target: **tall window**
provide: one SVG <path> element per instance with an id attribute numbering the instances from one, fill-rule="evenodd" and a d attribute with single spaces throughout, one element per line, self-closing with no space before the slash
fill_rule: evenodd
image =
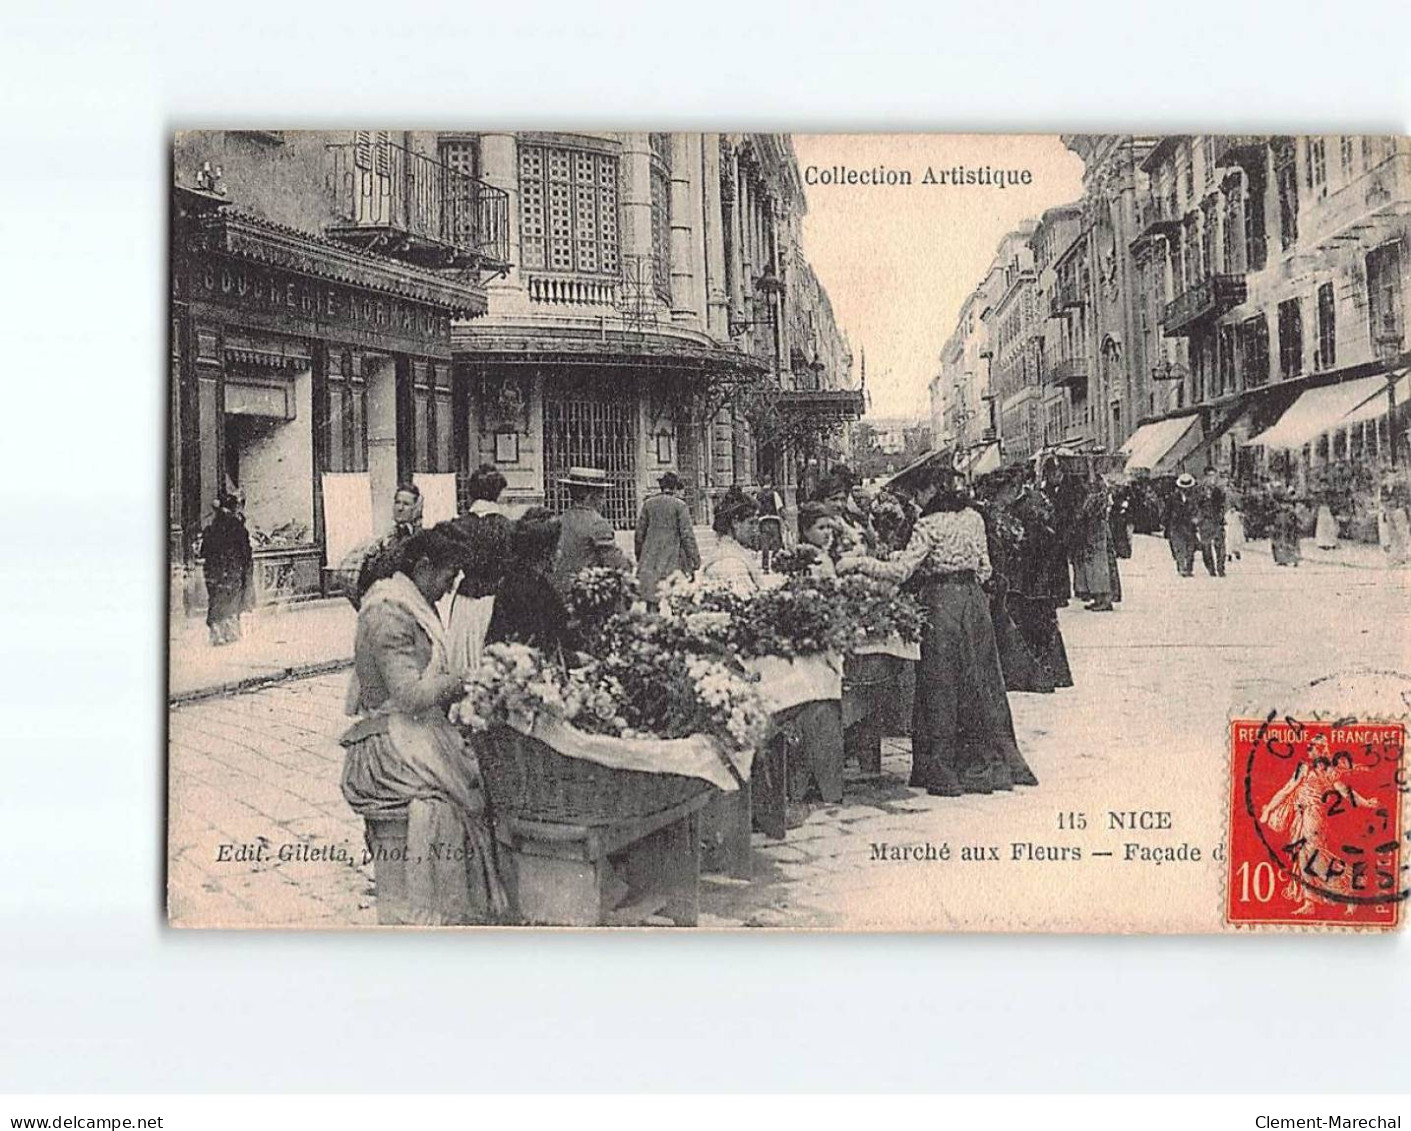
<path id="1" fill-rule="evenodd" d="M 1240 349 L 1246 388 L 1257 388 L 1267 383 L 1269 375 L 1269 339 L 1267 319 L 1263 313 L 1240 324 Z"/>
<path id="2" fill-rule="evenodd" d="M 1236 338 L 1236 326 L 1229 324 L 1219 326 L 1217 377 L 1217 396 L 1235 390 Z"/>
<path id="3" fill-rule="evenodd" d="M 1379 355 L 1404 349 L 1404 329 L 1402 309 L 1401 273 L 1402 245 L 1398 240 L 1383 245 L 1367 255 L 1367 270 L 1369 326 L 1374 348 Z"/>
<path id="4" fill-rule="evenodd" d="M 1278 325 L 1280 374 L 1283 379 L 1298 376 L 1302 371 L 1302 360 L 1303 340 L 1300 303 L 1298 299 L 1294 298 L 1278 304 Z"/>
<path id="5" fill-rule="evenodd" d="M 1343 181 L 1351 180 L 1354 167 L 1354 148 L 1352 136 L 1342 135 L 1340 139 L 1340 164 Z"/>
<path id="6" fill-rule="evenodd" d="M 1323 197 L 1327 194 L 1325 147 L 1324 139 L 1311 137 L 1305 139 L 1305 159 L 1306 163 L 1305 174 L 1307 186 L 1314 197 Z"/>
<path id="7" fill-rule="evenodd" d="M 1265 195 L 1268 175 L 1262 169 L 1250 171 L 1243 203 L 1244 212 L 1245 266 L 1249 271 L 1258 271 L 1265 267 L 1267 255 L 1267 245 L 1265 219 Z"/>
<path id="8" fill-rule="evenodd" d="M 1203 259 L 1204 274 L 1208 276 L 1219 272 L 1222 266 L 1218 238 L 1218 197 L 1211 193 L 1202 203 L 1201 213 L 1203 242 L 1204 246 Z"/>
<path id="9" fill-rule="evenodd" d="M 1275 177 L 1280 207 L 1281 247 L 1286 250 L 1294 246 L 1298 238 L 1298 185 L 1296 167 L 1296 151 L 1292 138 L 1278 138 L 1273 141 Z"/>
<path id="10" fill-rule="evenodd" d="M 654 144 L 652 150 L 652 285 L 659 299 L 668 304 L 672 298 L 672 177 L 669 164 L 660 157 Z M 666 149 L 666 157 L 670 157 L 670 149 Z M 654 139 L 659 134 L 651 134 Z"/>
<path id="11" fill-rule="evenodd" d="M 519 169 L 522 265 L 528 269 L 615 276 L 619 271 L 618 157 L 581 149 L 520 144 Z"/>
<path id="12" fill-rule="evenodd" d="M 1318 348 L 1315 364 L 1316 369 L 1330 369 L 1335 367 L 1336 354 L 1335 307 L 1334 285 L 1329 282 L 1319 286 L 1317 293 L 1317 318 Z"/>

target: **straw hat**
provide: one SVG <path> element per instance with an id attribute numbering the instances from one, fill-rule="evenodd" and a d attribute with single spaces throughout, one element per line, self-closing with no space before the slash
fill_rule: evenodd
<path id="1" fill-rule="evenodd" d="M 1176 480 L 1176 487 L 1183 489 L 1189 489 L 1194 487 L 1196 482 L 1194 476 L 1189 473 L 1182 473 Z"/>
<path id="2" fill-rule="evenodd" d="M 604 470 L 595 468 L 574 466 L 570 468 L 566 477 L 559 479 L 559 483 L 563 485 L 605 489 L 610 486 L 607 474 Z"/>

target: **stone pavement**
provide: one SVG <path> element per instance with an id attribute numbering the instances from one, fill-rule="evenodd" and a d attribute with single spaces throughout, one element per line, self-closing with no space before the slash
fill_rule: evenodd
<path id="1" fill-rule="evenodd" d="M 350 664 L 357 615 L 346 599 L 339 598 L 262 608 L 242 618 L 243 639 L 222 647 L 212 647 L 203 617 L 173 617 L 169 635 L 169 700 L 178 701 L 235 690 L 255 684 Z"/>
<path id="2" fill-rule="evenodd" d="M 1226 785 L 1224 734 L 1231 707 L 1261 715 L 1288 702 L 1289 687 L 1356 666 L 1411 668 L 1411 573 L 1340 568 L 1308 557 L 1298 570 L 1276 568 L 1262 553 L 1231 564 L 1228 578 L 1177 578 L 1163 540 L 1138 536 L 1133 561 L 1122 563 L 1125 599 L 1114 614 L 1088 613 L 1076 605 L 1060 613 L 1077 686 L 1051 695 L 1010 695 L 1019 743 L 1041 781 L 1040 787 L 986 797 L 932 798 L 905 787 L 910 753 L 905 739 L 887 741 L 882 781 L 849 783 L 846 804 L 819 808 L 782 843 L 757 838 L 754 881 L 707 877 L 702 885 L 702 926 L 909 929 L 965 924 L 972 929 L 1213 929 L 1219 922 L 1219 867 L 1210 858 L 1223 836 Z M 232 926 L 358 927 L 375 923 L 370 870 L 361 867 L 362 829 L 338 793 L 344 673 L 333 673 L 173 707 L 170 730 L 170 907 L 174 921 Z M 1201 847 L 1202 863 L 1159 867 L 1123 861 L 1124 835 L 1106 830 L 1112 810 L 1170 810 L 1175 827 L 1161 840 Z M 1082 863 L 1056 867 L 1033 856 L 1077 846 L 1086 854 Z M 259 860 L 220 859 L 222 844 L 265 846 Z M 960 864 L 962 848 L 994 847 L 1002 858 Z M 1060 831 L 1057 821 L 1068 812 L 1088 815 L 1087 832 Z M 950 862 L 925 859 L 927 848 L 950 847 Z M 902 862 L 887 858 L 898 846 L 922 854 Z"/>

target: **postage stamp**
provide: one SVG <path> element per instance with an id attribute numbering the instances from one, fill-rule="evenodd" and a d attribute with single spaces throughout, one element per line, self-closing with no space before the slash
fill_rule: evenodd
<path id="1" fill-rule="evenodd" d="M 1408 786 L 1404 723 L 1365 723 L 1350 719 L 1320 721 L 1272 716 L 1267 719 L 1239 719 L 1231 722 L 1230 813 L 1225 919 L 1232 925 L 1320 925 L 1388 929 L 1396 927 L 1411 888 L 1411 868 L 1402 814 Z"/>

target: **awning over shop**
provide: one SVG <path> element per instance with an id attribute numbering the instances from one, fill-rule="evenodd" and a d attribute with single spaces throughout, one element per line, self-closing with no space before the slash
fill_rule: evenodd
<path id="1" fill-rule="evenodd" d="M 1386 381 L 1382 378 L 1370 378 L 1377 382 L 1378 386 L 1373 395 L 1356 407 L 1338 423 L 1337 427 L 1345 427 L 1375 420 L 1386 416 L 1388 409 L 1386 394 Z M 1411 396 L 1411 371 L 1404 370 L 1399 374 L 1394 387 L 1394 398 L 1397 406 L 1404 405 Z"/>
<path id="2" fill-rule="evenodd" d="M 1201 443 L 1203 435 L 1199 415 L 1192 414 L 1155 421 L 1140 426 L 1118 450 L 1127 457 L 1124 472 L 1129 475 L 1139 471 L 1154 474 L 1161 474 L 1172 470 Z"/>
<path id="3" fill-rule="evenodd" d="M 1271 428 L 1251 438 L 1250 443 L 1276 449 L 1298 449 L 1330 431 L 1363 420 L 1373 419 L 1386 412 L 1386 378 L 1378 375 L 1304 390 Z M 1402 388 L 1399 400 L 1404 400 L 1405 392 Z"/>

